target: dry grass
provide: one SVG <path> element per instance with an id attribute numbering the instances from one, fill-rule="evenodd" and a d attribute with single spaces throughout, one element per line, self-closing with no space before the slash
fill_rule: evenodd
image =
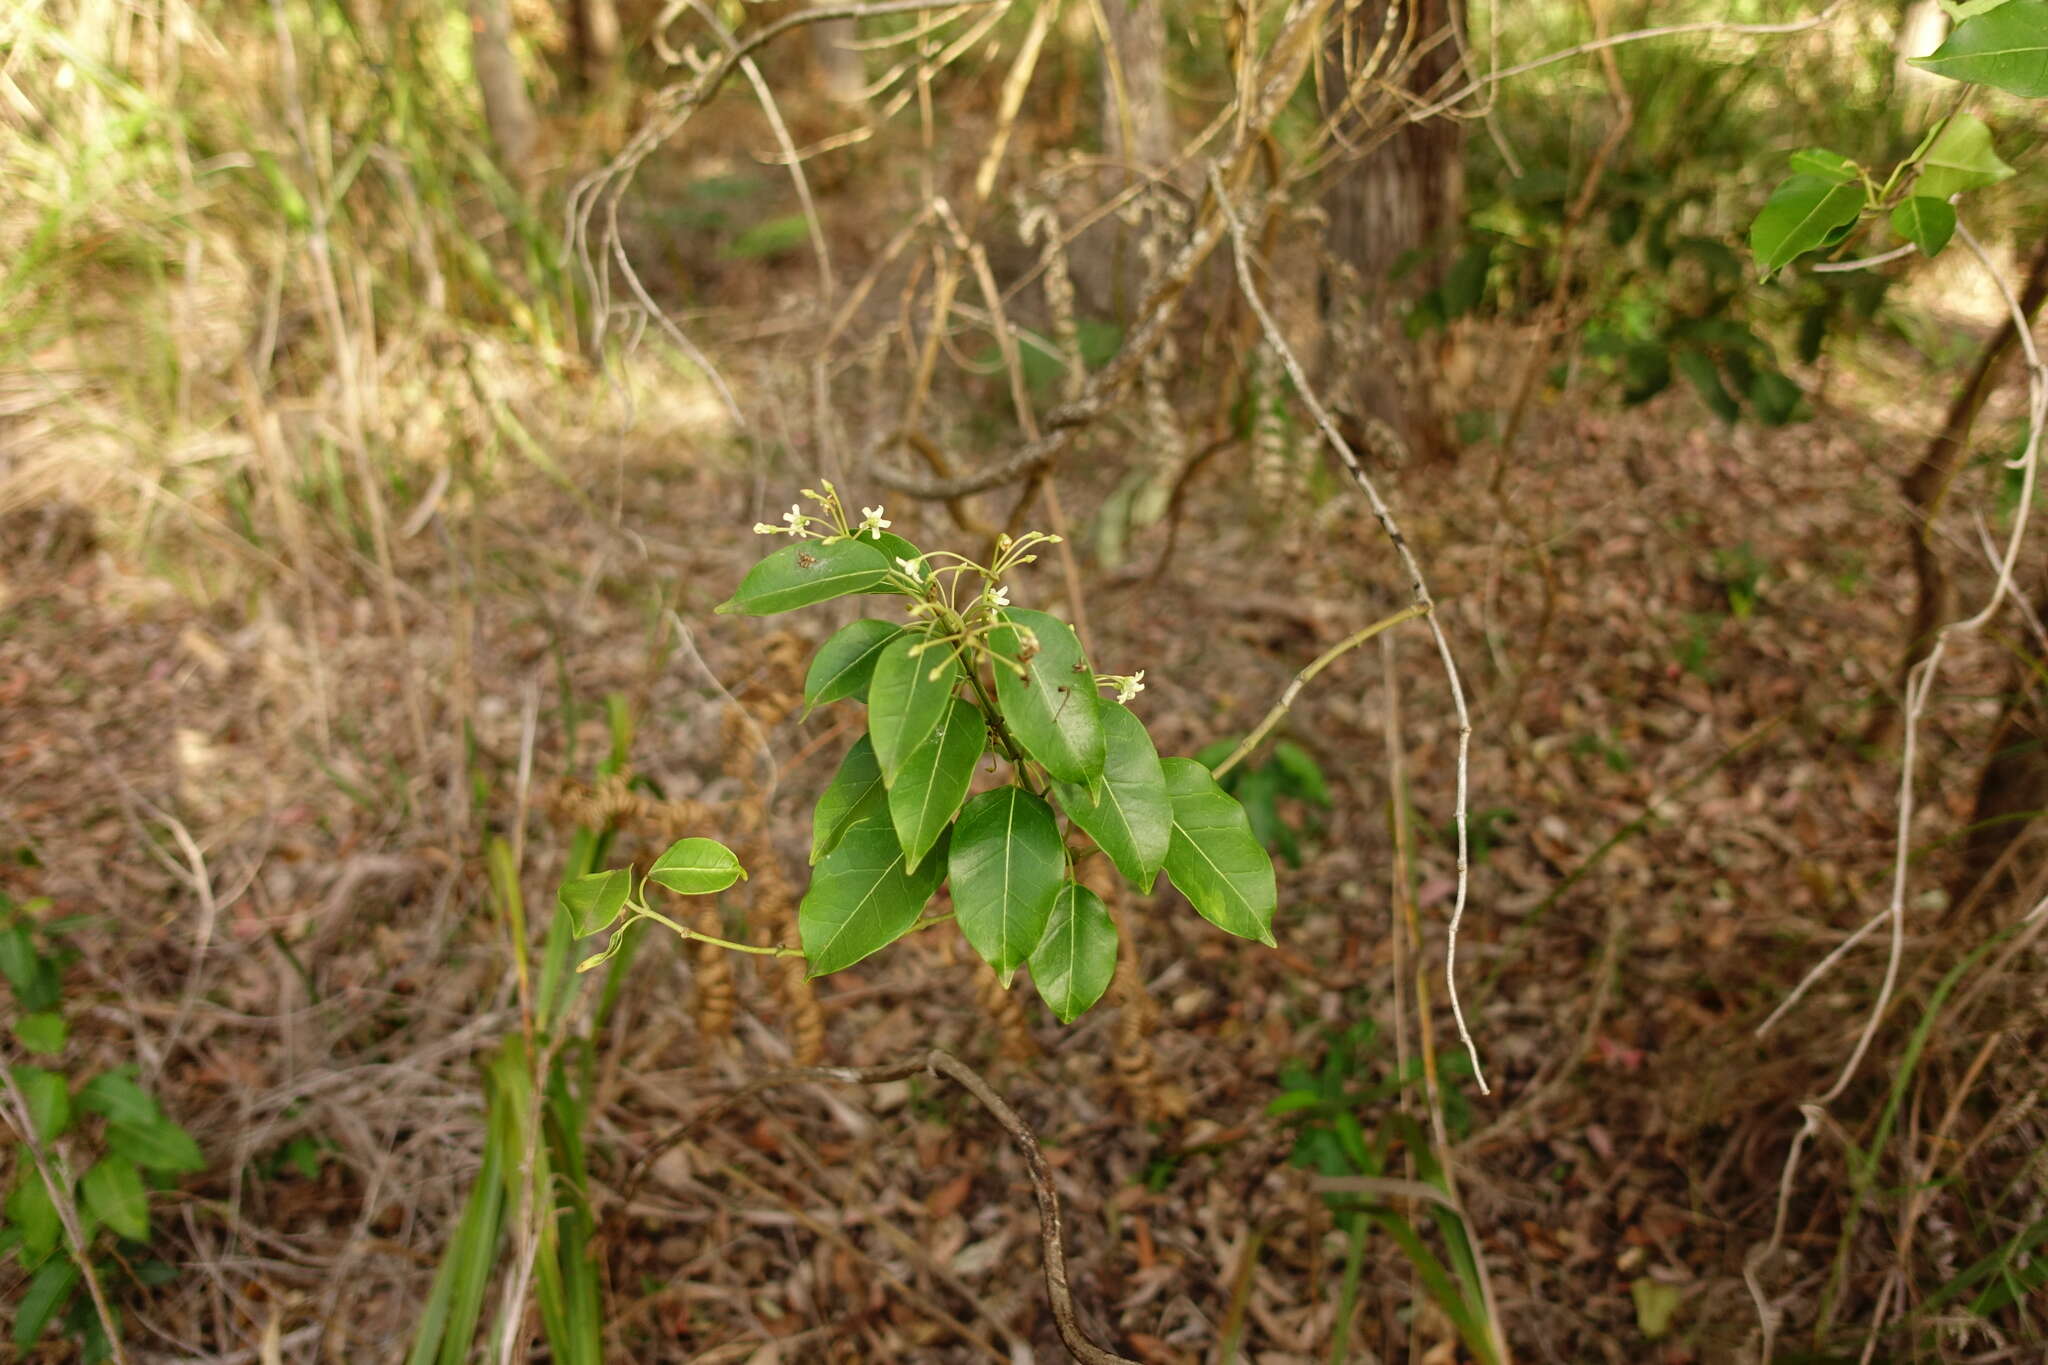
<path id="1" fill-rule="evenodd" d="M 567 272 L 528 251 L 518 205 L 477 166 L 476 119 L 396 118 L 290 6 L 290 53 L 265 11 L 50 4 L 12 18 L 1 133 L 0 280 L 0 890 L 91 917 L 67 984 L 79 1057 L 138 1064 L 213 1163 L 164 1202 L 175 1280 L 127 1300 L 138 1359 L 400 1360 L 483 1148 L 477 1061 L 519 1027 L 517 986 L 487 898 L 486 838 L 519 842 L 527 902 L 546 908 L 574 823 L 549 795 L 588 779 L 610 744 L 603 699 L 623 696 L 636 722 L 632 772 L 798 876 L 807 805 L 850 733 L 834 711 L 798 720 L 786 703 L 826 620 L 702 625 L 756 548 L 745 530 L 821 464 L 848 459 L 852 499 L 929 337 L 949 368 L 925 415 L 946 450 L 1008 448 L 1021 417 L 977 330 L 922 329 L 933 283 L 914 251 L 891 263 L 822 375 L 809 367 L 811 267 L 780 258 L 705 268 L 660 213 L 739 146 L 766 153 L 771 129 L 743 90 L 705 109 L 687 142 L 649 161 L 622 230 L 742 402 L 748 428 L 656 333 L 616 332 L 597 368 L 579 343 Z M 1672 398 L 1624 415 L 1546 392 L 1528 421 L 1509 491 L 1550 555 L 1550 587 L 1480 479 L 1414 467 L 1389 476 L 1475 689 L 1474 805 L 1490 841 L 1476 865 L 1466 998 L 1497 1087 L 1455 1149 L 1517 1359 L 1735 1361 L 1755 1348 L 1743 1261 L 1769 1234 L 1798 1102 L 1824 1088 L 1861 1025 L 1882 964 L 1858 956 L 1763 1042 L 1752 1027 L 1883 892 L 1896 762 L 1850 740 L 1890 678 L 1907 578 L 1891 480 L 1941 408 L 1921 361 L 1874 345 L 1808 427 L 1728 437 Z M 1086 1327 L 1150 1362 L 1210 1361 L 1226 1321 L 1259 1365 L 1319 1359 L 1332 1331 L 1343 1239 L 1264 1108 L 1287 1062 L 1320 1057 L 1324 1024 L 1397 1014 L 1407 968 L 1393 951 L 1384 678 L 1352 656 L 1311 687 L 1286 724 L 1331 774 L 1339 799 L 1303 868 L 1282 870 L 1281 952 L 1248 950 L 1194 925 L 1170 895 L 1126 907 L 1147 995 L 1065 1031 L 1020 998 L 1039 1057 L 1007 1064 L 963 948 L 930 933 L 814 988 L 828 1056 L 858 1065 L 940 1045 L 991 1069 L 1050 1148 Z M 1036 1231 L 1020 1160 L 978 1110 L 922 1085 L 766 1095 L 660 1157 L 628 1203 L 624 1176 L 670 1127 L 815 1042 L 818 1020 L 774 968 L 742 961 L 712 990 L 692 954 L 650 943 L 598 1037 L 591 1130 L 612 1356 L 643 1361 L 1060 1359 L 1034 1274 Z M 2041 947 L 2014 937 L 1960 974 L 1925 1045 L 1908 1049 L 1940 978 L 2025 906 L 1962 918 L 1918 905 L 1905 986 L 1872 1066 L 1791 1190 L 1790 1236 L 1767 1278 L 1796 1338 L 1830 1313 L 1829 1350 L 1919 1304 L 2045 1216 Z M 1142 580 L 1170 532 L 1115 518 L 1135 472 L 1206 420 L 1244 322 L 1208 276 L 1177 336 L 1188 374 L 1146 420 L 1112 413 L 1062 474 L 1098 661 L 1147 669 L 1146 718 L 1169 753 L 1248 729 L 1303 662 L 1406 600 L 1393 555 L 1327 487 L 1275 519 L 1252 518 L 1242 451 L 1198 466 L 1165 575 Z M 1940 888 L 2007 675 L 2006 639 L 1961 652 L 1929 725 L 1921 887 Z M 1445 824 L 1456 733 L 1419 640 L 1395 652 L 1419 843 L 1414 877 L 1435 956 L 1456 870 Z M 890 124 L 812 183 L 846 279 L 888 260 L 877 174 L 919 139 Z M 1880 1338 L 1874 1359 L 2026 1359 L 2040 1347 L 2038 1306 L 1962 1317 L 1986 1279 L 1937 1308 L 1930 1339 Z M 1382 1358 L 1456 1359 L 1393 1248 L 1375 1244 L 1354 1343 Z M 1017 31 L 1001 60 L 952 86 L 954 128 L 987 132 Z M 429 24 L 405 60 L 445 115 L 449 34 Z M 1675 1334 L 1647 1342 L 1632 1287 L 1650 1280 L 1679 1290 Z M 961 135 L 934 159 L 935 182 L 965 196 L 985 141 Z M 1071 225 L 1100 189 L 1077 168 L 1033 188 Z M 943 503 L 890 503 L 903 531 L 933 545 L 955 536 Z M 607 151 L 603 112 L 553 131 L 564 166 Z M 1017 127 L 1016 159 L 1035 166 L 1066 133 L 1054 109 Z M 1282 267 L 1268 285 L 1289 327 L 1310 315 L 1311 275 Z M 777 779 L 764 811 L 755 739 L 734 729 L 732 698 L 758 723 Z M 1483 331 L 1467 340 L 1493 374 L 1523 339 Z M 622 854 L 645 853 L 666 831 L 653 815 L 622 830 Z M 963 307 L 988 307 L 967 255 L 950 263 Z M 1142 1070 L 1172 1101 L 1139 1115 L 1127 1078 Z M 1021 244 L 993 263 L 1007 284 L 1040 260 Z M 807 144 L 832 116 L 800 106 L 785 117 Z M 1058 334 L 1025 291 L 1019 325 Z M 1030 591 L 1066 592 L 1050 562 Z"/>

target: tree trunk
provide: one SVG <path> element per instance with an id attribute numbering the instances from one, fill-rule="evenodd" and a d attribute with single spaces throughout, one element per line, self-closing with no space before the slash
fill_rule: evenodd
<path id="1" fill-rule="evenodd" d="M 2041 867 L 2039 818 L 2048 811 L 2048 682 L 2048 658 L 2026 657 L 2015 661 L 2007 700 L 1980 775 L 1959 874 L 1951 887 L 1951 907 L 1972 902 L 1984 913 L 2031 907 L 1999 903 L 1998 893 L 2024 892 Z M 2033 602 L 2048 600 L 2048 571 L 2038 578 Z"/>
<path id="2" fill-rule="evenodd" d="M 472 61 L 489 129 L 501 169 L 523 193 L 531 188 L 537 169 L 533 161 L 539 131 L 531 99 L 512 48 L 513 27 L 507 0 L 469 0 L 468 9 L 472 33 Z"/>
<path id="3" fill-rule="evenodd" d="M 1166 163 L 1174 151 L 1166 81 L 1166 32 L 1163 0 L 1104 0 L 1112 51 L 1105 54 L 1102 70 L 1104 144 L 1109 156 L 1142 170 L 1156 170 Z"/>
<path id="4" fill-rule="evenodd" d="M 1461 223 L 1464 198 L 1461 123 L 1441 117 L 1401 127 L 1358 162 L 1335 171 L 1325 196 L 1330 254 L 1344 267 L 1324 284 L 1324 303 L 1335 334 L 1356 331 L 1352 348 L 1364 353 L 1337 356 L 1347 373 L 1332 375 L 1332 394 L 1353 424 L 1369 432 L 1391 432 L 1415 456 L 1445 457 L 1453 450 L 1433 392 L 1433 377 L 1418 347 L 1407 340 L 1400 325 L 1406 305 L 1439 282 L 1441 266 L 1432 259 Z M 1349 98 L 1340 123 L 1347 136 L 1370 144 L 1407 106 L 1374 94 L 1380 82 L 1392 83 L 1420 100 L 1444 95 L 1458 76 L 1460 61 L 1450 0 L 1362 0 L 1334 28 L 1324 58 L 1326 113 L 1333 113 Z M 1411 253 L 1430 253 L 1400 280 L 1391 277 Z M 1396 453 L 1376 448 L 1387 443 L 1368 434 L 1364 444 L 1383 459 Z"/>
<path id="5" fill-rule="evenodd" d="M 1916 601 L 1896 677 L 1897 694 L 1903 698 L 1907 675 L 1928 653 L 1936 632 L 1951 613 L 1951 583 L 1935 546 L 1933 529 L 1954 478 L 1962 470 L 1975 420 L 1996 385 L 2019 341 L 2010 317 L 1982 352 L 1969 380 L 1953 400 L 1942 427 L 1915 466 L 1901 479 L 1901 493 L 1910 514 L 1909 541 L 1917 588 Z M 2043 239 L 2032 259 L 2019 301 L 2022 312 L 2030 321 L 2048 297 L 2048 239 Z M 1862 738 L 1867 745 L 1887 742 L 1898 720 L 1897 707 L 1885 707 L 1873 716 Z"/>
<path id="6" fill-rule="evenodd" d="M 570 18 L 575 55 L 580 76 L 586 89 L 601 90 L 609 86 L 617 74 L 621 30 L 616 0 L 572 0 Z"/>
<path id="7" fill-rule="evenodd" d="M 833 19 L 809 25 L 810 39 L 823 93 L 837 104 L 852 107 L 862 104 L 866 79 L 864 58 L 861 51 L 852 45 L 857 36 L 856 21 L 849 19 Z"/>

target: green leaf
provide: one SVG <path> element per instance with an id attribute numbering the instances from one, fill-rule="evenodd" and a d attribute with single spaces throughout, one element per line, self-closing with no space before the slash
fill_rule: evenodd
<path id="1" fill-rule="evenodd" d="M 978 759 L 986 748 L 987 724 L 978 707 L 954 697 L 936 728 L 911 751 L 887 796 L 890 813 L 902 847 L 912 866 L 920 863 L 961 806 L 968 793 Z"/>
<path id="2" fill-rule="evenodd" d="M 154 1121 L 162 1115 L 157 1103 L 124 1068 L 99 1074 L 86 1083 L 76 1097 L 81 1108 L 114 1122 L 139 1124 Z"/>
<path id="3" fill-rule="evenodd" d="M 56 964 L 36 952 L 31 935 L 26 927 L 17 925 L 0 931 L 0 975 L 7 979 L 22 1009 L 33 1012 L 46 1012 L 56 1009 L 61 999 L 61 985 Z"/>
<path id="4" fill-rule="evenodd" d="M 1640 1331 L 1646 1339 L 1654 1341 L 1669 1333 L 1673 1317 L 1683 1301 L 1683 1293 L 1680 1287 L 1642 1276 L 1631 1282 L 1630 1288 Z"/>
<path id="5" fill-rule="evenodd" d="M 1791 169 L 1796 173 L 1813 175 L 1837 184 L 1851 183 L 1861 178 L 1861 170 L 1857 163 L 1838 153 L 1822 148 L 1808 148 L 1792 154 L 1789 160 Z"/>
<path id="6" fill-rule="evenodd" d="M 871 739 L 863 734 L 848 750 L 833 778 L 819 798 L 813 811 L 813 834 L 809 863 L 814 866 L 835 847 L 846 830 L 857 820 L 870 813 L 884 798 L 885 788 Z"/>
<path id="7" fill-rule="evenodd" d="M 1946 201 L 1952 195 L 1996 184 L 2017 173 L 1995 151 L 1989 127 L 1972 114 L 1957 113 L 1944 124 L 1922 157 L 1922 171 L 1913 186 L 1913 196 Z"/>
<path id="8" fill-rule="evenodd" d="M 33 1268 L 57 1247 L 61 1233 L 61 1219 L 40 1172 L 26 1146 L 17 1143 L 14 1156 L 15 1183 L 6 1200 L 4 1209 L 8 1223 L 21 1233 L 21 1261 L 25 1268 Z"/>
<path id="9" fill-rule="evenodd" d="M 0 929 L 0 976 L 4 976 L 17 994 L 26 990 L 34 979 L 39 958 L 27 929 L 18 925 Z"/>
<path id="10" fill-rule="evenodd" d="M 106 1136 L 109 1149 L 133 1162 L 144 1170 L 165 1174 L 196 1172 L 205 1169 L 205 1159 L 197 1143 L 184 1128 L 166 1119 L 158 1118 L 142 1123 L 113 1122 L 108 1125 Z"/>
<path id="11" fill-rule="evenodd" d="M 803 213 L 799 212 L 764 220 L 748 228 L 719 251 L 721 258 L 729 260 L 752 260 L 777 256 L 799 248 L 809 239 L 808 220 Z"/>
<path id="12" fill-rule="evenodd" d="M 1934 257 L 1949 243 L 1957 222 L 1954 208 L 1944 200 L 1916 195 L 1901 202 L 1891 213 L 1891 225 L 1894 232 L 1917 246 L 1923 255 Z"/>
<path id="13" fill-rule="evenodd" d="M 718 614 L 773 614 L 850 595 L 875 591 L 885 586 L 891 567 L 887 557 L 878 548 L 852 539 L 827 542 L 807 539 L 788 544 L 760 561 L 747 574 L 732 598 L 715 608 Z"/>
<path id="14" fill-rule="evenodd" d="M 1275 745 L 1272 761 L 1283 777 L 1282 788 L 1295 797 L 1327 809 L 1333 805 L 1323 772 L 1312 756 L 1294 742 L 1282 740 Z"/>
<path id="15" fill-rule="evenodd" d="M 1063 1024 L 1070 1024 L 1100 999 L 1113 979 L 1117 959 L 1118 941 L 1114 922 L 1101 901 L 1093 892 L 1070 881 L 1060 888 L 1040 942 L 1029 958 L 1031 977 L 1037 992 Z"/>
<path id="16" fill-rule="evenodd" d="M 862 543 L 870 545 L 881 551 L 894 567 L 899 567 L 897 561 L 922 560 L 923 552 L 906 539 L 890 531 L 877 529 L 861 533 L 858 538 Z"/>
<path id="17" fill-rule="evenodd" d="M 648 879 L 680 895 L 706 895 L 724 891 L 746 875 L 736 855 L 722 843 L 709 838 L 691 837 L 674 842 L 654 863 L 647 874 Z"/>
<path id="18" fill-rule="evenodd" d="M 2010 0 L 1937 0 L 1940 6 L 1954 22 L 1959 23 L 2008 3 Z"/>
<path id="19" fill-rule="evenodd" d="M 558 904 L 568 915 L 578 938 L 604 932 L 619 918 L 632 887 L 632 875 L 629 869 L 617 868 L 573 878 L 563 883 L 558 892 Z"/>
<path id="20" fill-rule="evenodd" d="M 68 1256 L 47 1260 L 31 1280 L 16 1306 L 12 1337 L 15 1346 L 26 1351 L 40 1338 L 46 1325 L 64 1309 L 80 1280 L 80 1270 Z"/>
<path id="21" fill-rule="evenodd" d="M 895 941 L 912 929 L 943 873 L 943 859 L 935 853 L 913 871 L 906 870 L 906 859 L 888 814 L 875 810 L 849 827 L 835 848 L 821 860 L 798 910 L 800 939 L 812 978 L 842 970 Z"/>
<path id="22" fill-rule="evenodd" d="M 1441 289 L 1442 308 L 1446 317 L 1457 318 L 1471 312 L 1483 299 L 1486 280 L 1491 263 L 1491 245 L 1482 241 L 1465 252 L 1447 269 Z"/>
<path id="23" fill-rule="evenodd" d="M 61 1074 L 38 1067 L 24 1065 L 13 1068 L 13 1077 L 21 1092 L 37 1136 L 44 1144 L 54 1140 L 69 1128 L 72 1115 L 72 1100 L 66 1078 Z"/>
<path id="24" fill-rule="evenodd" d="M 1961 81 L 1989 85 L 2026 98 L 2048 97 L 2048 0 L 2009 0 L 1995 8 L 1978 13 L 1958 24 L 1941 47 L 1927 57 L 1913 59 L 1912 64 L 1939 75 Z"/>
<path id="25" fill-rule="evenodd" d="M 1103 774 L 1105 746 L 1093 671 L 1085 658 L 1078 638 L 1068 625 L 1042 612 L 1007 608 L 1000 614 L 1004 623 L 989 634 L 990 647 L 1001 657 L 1022 663 L 1024 675 L 1000 663 L 995 668 L 997 693 L 1007 728 L 1024 750 L 1058 781 L 1094 785 Z"/>
<path id="26" fill-rule="evenodd" d="M 1277 905 L 1276 881 L 1270 857 L 1254 836 L 1243 808 L 1219 787 L 1207 769 L 1190 758 L 1169 758 L 1163 762 L 1174 818 L 1171 843 L 1164 868 L 1174 884 L 1204 918 L 1230 933 L 1274 946 L 1271 924 Z"/>
<path id="27" fill-rule="evenodd" d="M 955 826 L 949 862 L 952 896 L 959 926 L 970 943 L 1007 984 L 1042 938 L 1052 905 L 1067 875 L 1067 859 L 1055 816 L 1043 799 L 1015 785 L 983 793 L 967 803 Z"/>
<path id="28" fill-rule="evenodd" d="M 1099 707 L 1106 752 L 1102 783 L 1093 795 L 1085 784 L 1055 783 L 1054 789 L 1060 805 L 1074 824 L 1087 833 L 1129 882 L 1148 893 L 1165 859 L 1171 833 L 1172 813 L 1160 760 L 1144 724 L 1123 706 L 1105 703 Z"/>
<path id="29" fill-rule="evenodd" d="M 108 1155 L 87 1171 L 81 1182 L 85 1205 L 103 1223 L 127 1240 L 141 1242 L 148 1241 L 149 1220 L 147 1191 L 136 1164 L 120 1155 Z"/>
<path id="30" fill-rule="evenodd" d="M 1856 221 L 1866 201 L 1861 185 L 1834 181 L 1814 174 L 1798 174 L 1778 185 L 1752 223 L 1748 243 L 1762 275 L 1766 278 L 1800 255 L 1824 245 L 1836 230 Z"/>
<path id="31" fill-rule="evenodd" d="M 13 1026 L 14 1035 L 24 1048 L 31 1053 L 54 1056 L 62 1052 L 67 1036 L 67 1028 L 62 1015 L 52 1012 L 37 1012 L 22 1016 Z"/>
<path id="32" fill-rule="evenodd" d="M 1795 382 L 1775 367 L 1766 366 L 1757 369 L 1746 389 L 1746 396 L 1762 422 L 1771 426 L 1782 426 L 1798 416 L 1803 392 Z"/>
<path id="33" fill-rule="evenodd" d="M 1710 409 L 1725 422 L 1733 423 L 1739 419 L 1740 409 L 1725 387 L 1713 358 L 1704 352 L 1688 348 L 1673 352 L 1674 363 Z"/>
<path id="34" fill-rule="evenodd" d="M 911 751 L 929 736 L 946 714 L 952 691 L 963 681 L 960 666 L 950 644 L 936 641 L 923 632 L 906 632 L 881 650 L 869 689 L 869 730 L 885 783 L 893 785 Z"/>
<path id="35" fill-rule="evenodd" d="M 876 660 L 882 647 L 904 632 L 902 628 L 887 621 L 866 618 L 855 621 L 839 630 L 819 648 L 807 672 L 803 694 L 807 711 L 845 697 L 865 700 Z"/>

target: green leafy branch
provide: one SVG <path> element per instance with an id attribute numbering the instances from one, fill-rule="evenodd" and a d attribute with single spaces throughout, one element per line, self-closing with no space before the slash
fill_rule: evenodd
<path id="1" fill-rule="evenodd" d="M 580 936 L 606 932 L 624 916 L 652 921 L 684 938 L 760 955 L 803 956 L 813 977 L 845 969 L 912 932 L 950 921 L 1006 984 L 1027 963 L 1038 994 L 1068 1023 L 1099 1001 L 1114 976 L 1119 940 L 1106 906 L 1075 877 L 1075 862 L 1091 844 L 1140 892 L 1150 892 L 1163 871 L 1202 916 L 1227 932 L 1270 945 L 1277 898 L 1273 866 L 1243 807 L 1193 758 L 1160 757 L 1143 723 L 1127 707 L 1144 689 L 1144 672 L 1097 674 L 1068 623 L 1011 602 L 1008 578 L 1058 538 L 1038 533 L 999 538 L 988 564 L 948 552 L 924 552 L 893 532 L 882 507 L 865 507 L 856 521 L 828 482 L 757 533 L 790 538 L 752 568 L 719 613 L 767 615 L 863 594 L 905 598 L 903 622 L 865 617 L 840 629 L 817 650 L 803 684 L 806 710 L 845 700 L 867 705 L 867 729 L 847 751 L 812 812 L 811 883 L 798 908 L 799 947 L 739 944 L 688 928 L 647 906 L 646 882 L 683 895 L 717 894 L 745 875 L 733 853 L 711 839 L 683 839 L 660 857 L 637 888 L 630 868 L 594 873 L 564 885 L 561 899 Z M 985 759 L 1002 766 L 1005 780 L 989 790 L 971 792 Z M 954 912 L 929 918 L 923 911 L 942 884 L 949 884 Z M 618 937 L 583 966 L 605 962 Z"/>
<path id="2" fill-rule="evenodd" d="M 1974 114 L 1958 111 L 1936 123 L 1910 155 L 1893 167 L 1881 183 L 1855 161 L 1827 149 L 1809 148 L 1790 156 L 1791 175 L 1776 187 L 1751 224 L 1749 243 L 1761 274 L 1766 278 L 1804 254 L 1841 245 L 1867 215 L 1887 214 L 1892 233 L 1930 258 L 1944 250 L 1956 231 L 1955 197 L 2009 179 L 2016 172 L 1996 154 L 1990 129 Z M 2026 97 L 2048 96 L 2048 0 L 2005 0 L 1996 4 L 1963 6 L 1955 30 L 1936 52 L 1913 62 L 1923 69 L 1970 84 L 1987 85 Z"/>

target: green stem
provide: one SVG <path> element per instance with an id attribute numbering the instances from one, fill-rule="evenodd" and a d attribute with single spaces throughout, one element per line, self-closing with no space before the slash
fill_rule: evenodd
<path id="1" fill-rule="evenodd" d="M 1269 735 L 1289 709 L 1303 688 L 1322 671 L 1346 653 L 1394 626 L 1426 614 L 1430 608 L 1425 603 L 1416 603 L 1360 630 L 1329 649 L 1300 671 L 1258 725 L 1214 771 L 1213 775 L 1219 779 L 1248 756 Z"/>
<path id="2" fill-rule="evenodd" d="M 761 956 L 786 957 L 803 957 L 802 949 L 783 945 L 753 945 L 720 938 L 684 926 L 636 902 L 629 907 L 636 913 L 661 925 L 683 938 L 725 948 L 732 951 Z"/>

